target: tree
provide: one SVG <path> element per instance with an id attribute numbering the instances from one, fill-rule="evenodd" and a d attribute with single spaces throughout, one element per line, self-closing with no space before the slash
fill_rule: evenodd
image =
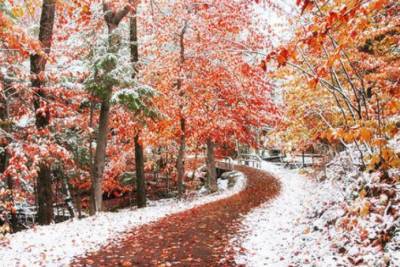
<path id="1" fill-rule="evenodd" d="M 136 194 L 137 204 L 139 208 L 146 206 L 146 187 L 144 169 L 144 155 L 143 146 L 140 142 L 139 137 L 140 139 L 140 131 L 134 136 L 135 156 L 136 180 Z M 131 53 L 131 59 L 133 66 L 134 70 L 133 75 L 133 79 L 135 79 L 136 75 L 138 69 L 137 66 L 139 59 L 138 39 L 137 32 L 138 32 L 137 25 L 138 25 L 137 12 L 135 12 L 134 16 L 131 17 L 130 22 L 130 31 Z"/>
<path id="2" fill-rule="evenodd" d="M 107 143 L 108 129 L 112 90 L 115 83 L 111 80 L 104 80 L 103 78 L 104 87 L 101 93 L 102 97 L 99 121 L 99 127 L 96 142 L 97 145 L 95 154 L 92 175 L 92 214 L 102 210 L 102 201 L 103 193 L 102 186 L 105 163 L 106 147 Z M 109 59 L 103 62 L 104 71 L 106 76 L 116 68 L 112 54 L 115 54 L 118 50 L 119 46 L 118 41 L 118 35 L 114 34 L 113 33 L 121 21 L 131 10 L 131 5 L 127 5 L 122 9 L 116 12 L 112 10 L 110 3 L 103 2 L 104 18 L 108 28 L 108 52 L 110 55 Z"/>
<path id="3" fill-rule="evenodd" d="M 54 21 L 55 17 L 56 4 L 54 0 L 44 0 L 43 2 L 40 22 L 39 39 L 45 54 L 35 54 L 31 56 L 31 71 L 34 75 L 32 77 L 32 85 L 35 89 L 35 94 L 34 103 L 36 122 L 36 127 L 45 131 L 47 126 L 49 125 L 50 113 L 46 101 L 46 97 L 44 89 L 44 73 L 47 61 L 47 58 L 50 52 L 52 42 Z M 37 181 L 38 201 L 38 222 L 41 224 L 50 224 L 53 219 L 53 198 L 52 185 L 51 168 L 47 162 L 43 161 L 40 165 Z"/>
<path id="4" fill-rule="evenodd" d="M 209 148 L 214 148 L 215 143 L 226 144 L 235 144 L 235 136 L 245 143 L 252 143 L 250 127 L 260 126 L 267 121 L 273 121 L 276 117 L 266 118 L 267 114 L 272 114 L 276 112 L 270 100 L 270 87 L 263 76 L 263 68 L 259 66 L 255 51 L 262 48 L 265 43 L 250 19 L 247 12 L 251 12 L 252 4 L 245 1 L 238 1 L 234 3 L 222 1 L 208 5 L 189 1 L 185 1 L 177 3 L 171 3 L 160 6 L 161 14 L 154 18 L 153 24 L 169 25 L 161 31 L 156 26 L 150 30 L 157 32 L 156 37 L 146 53 L 156 55 L 159 60 L 146 66 L 153 86 L 165 94 L 166 99 L 161 108 L 172 121 L 177 145 L 177 173 L 178 191 L 184 174 L 184 170 L 182 161 L 185 148 L 184 143 L 188 146 L 192 143 L 210 144 Z M 209 160 L 211 176 L 215 169 L 213 162 Z M 210 155 L 214 155 L 214 149 L 210 149 Z M 216 177 L 211 180 L 215 186 Z M 165 16 L 163 12 L 174 15 Z"/>
<path id="5" fill-rule="evenodd" d="M 392 67 L 399 64 L 398 56 L 393 52 L 398 34 L 396 23 L 391 23 L 399 7 L 397 3 L 384 0 L 375 0 L 364 5 L 359 1 L 349 2 L 344 6 L 332 1 L 323 4 L 321 1 L 299 1 L 304 17 L 299 23 L 295 38 L 288 44 L 283 45 L 269 55 L 267 59 L 273 58 L 283 71 L 280 75 L 293 74 L 294 79 L 286 84 L 287 92 L 285 101 L 289 104 L 286 113 L 288 118 L 286 125 L 282 127 L 282 135 L 291 140 L 296 136 L 295 140 L 304 143 L 299 147 L 324 145 L 349 150 L 351 155 L 357 155 L 352 161 L 362 169 L 380 169 L 384 171 L 391 167 L 397 167 L 400 162 L 387 141 L 398 132 L 395 120 L 389 119 L 399 112 L 398 105 L 398 85 L 393 78 L 394 73 Z M 306 84 L 302 83 L 305 79 L 309 80 Z M 381 26 L 387 24 L 384 31 Z M 365 35 L 366 30 L 369 34 Z"/>

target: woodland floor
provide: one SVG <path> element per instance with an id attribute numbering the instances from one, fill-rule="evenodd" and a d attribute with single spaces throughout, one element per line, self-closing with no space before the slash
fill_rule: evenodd
<path id="1" fill-rule="evenodd" d="M 280 192 L 280 182 L 263 171 L 245 167 L 237 168 L 247 176 L 247 185 L 245 189 L 234 196 L 191 209 L 174 215 L 168 216 L 154 223 L 138 227 L 127 233 L 123 241 L 116 245 L 112 244 L 104 247 L 98 251 L 77 259 L 70 265 L 75 266 L 236 266 L 234 259 L 234 253 L 230 246 L 230 238 L 239 230 L 242 217 L 252 209 L 275 197 Z"/>

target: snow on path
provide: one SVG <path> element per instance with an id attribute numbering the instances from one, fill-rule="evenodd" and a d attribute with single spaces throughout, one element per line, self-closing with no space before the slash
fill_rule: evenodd
<path id="1" fill-rule="evenodd" d="M 47 226 L 39 226 L 35 228 L 8 236 L 4 239 L 0 239 L 0 266 L 27 266 L 31 267 L 36 266 L 68 266 L 74 257 L 81 256 L 88 252 L 96 251 L 103 245 L 113 242 L 118 242 L 125 232 L 135 227 L 155 221 L 163 217 L 186 210 L 211 202 L 226 198 L 236 194 L 243 190 L 246 185 L 246 178 L 242 175 L 237 177 L 235 185 L 228 190 L 224 190 L 218 193 L 201 197 L 199 196 L 192 200 L 180 201 L 173 199 L 159 201 L 150 203 L 149 207 L 133 210 L 127 209 L 116 213 L 108 212 L 101 213 L 95 216 L 83 219 L 64 222 Z"/>
<path id="2" fill-rule="evenodd" d="M 309 238 L 307 234 L 312 226 L 307 218 L 316 201 L 321 202 L 328 201 L 329 198 L 337 197 L 337 192 L 333 188 L 328 188 L 321 193 L 321 188 L 317 188 L 317 184 L 300 175 L 295 171 L 291 170 L 287 170 L 271 163 L 263 162 L 262 168 L 281 181 L 281 192 L 279 196 L 271 202 L 267 202 L 246 215 L 243 219 L 241 233 L 230 241 L 237 250 L 236 262 L 248 266 L 289 266 L 294 262 L 299 263 L 303 266 L 323 262 L 323 265 L 316 266 L 336 266 L 335 259 L 335 255 L 332 255 L 330 248 L 330 243 L 325 241 L 328 237 L 318 233 Z M 305 248 L 307 241 L 311 241 L 312 247 Z M 315 225 L 318 226 L 318 221 L 314 221 Z"/>

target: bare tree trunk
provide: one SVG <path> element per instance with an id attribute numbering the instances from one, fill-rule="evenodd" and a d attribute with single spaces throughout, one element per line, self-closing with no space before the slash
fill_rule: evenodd
<path id="1" fill-rule="evenodd" d="M 197 167 L 198 152 L 199 146 L 197 142 L 195 150 L 194 164 L 192 176 L 192 179 L 196 179 L 195 178 Z"/>
<path id="2" fill-rule="evenodd" d="M 146 189 L 144 171 L 144 156 L 143 147 L 141 143 L 140 145 L 139 138 L 139 134 L 137 134 L 134 139 L 135 143 L 135 152 L 136 174 L 136 193 L 137 205 L 139 208 L 147 206 L 146 205 Z"/>
<path id="3" fill-rule="evenodd" d="M 215 162 L 215 158 L 214 151 L 215 145 L 213 141 L 209 138 L 207 141 L 207 181 L 210 192 L 216 192 L 218 188 L 217 187 L 217 176 Z"/>
<path id="4" fill-rule="evenodd" d="M 101 107 L 99 121 L 99 127 L 96 140 L 97 142 L 92 173 L 92 188 L 91 192 L 92 196 L 91 198 L 92 202 L 91 215 L 102 210 L 102 202 L 103 192 L 102 188 L 103 174 L 105 166 L 105 161 L 108 131 L 108 127 L 111 102 L 110 104 L 113 84 L 107 83 L 101 103 Z M 117 12 L 112 11 L 108 3 L 104 2 L 103 4 L 104 18 L 108 27 L 109 46 L 108 48 L 109 52 L 114 53 L 118 52 L 118 41 L 113 34 L 114 29 L 116 29 L 121 21 L 130 11 L 130 7 L 129 5 Z M 116 68 L 112 66 L 105 71 L 110 72 Z"/>
<path id="5" fill-rule="evenodd" d="M 74 193 L 74 200 L 76 204 L 74 205 L 76 205 L 77 215 L 75 215 L 79 218 L 82 218 L 82 205 L 81 190 L 78 188 Z"/>
<path id="6" fill-rule="evenodd" d="M 93 172 L 94 173 L 94 160 L 93 149 L 93 139 L 94 139 L 92 134 L 90 134 L 89 139 L 89 155 L 90 165 L 91 175 L 92 173 L 91 179 L 92 185 L 90 189 L 89 214 L 93 215 L 96 211 L 95 201 L 94 196 L 94 188 L 93 184 L 94 178 Z M 89 126 L 91 128 L 93 128 L 93 123 L 95 107 L 95 103 L 93 99 L 93 94 L 90 100 Z M 77 207 L 79 215 L 80 218 L 81 216 L 81 191 L 78 187 L 76 193 L 76 195 Z"/>
<path id="7" fill-rule="evenodd" d="M 185 169 L 184 162 L 185 152 L 186 146 L 185 142 L 186 142 L 185 130 L 186 126 L 186 121 L 182 111 L 184 105 L 180 104 L 181 115 L 180 122 L 180 127 L 181 133 L 179 141 L 179 147 L 176 165 L 177 167 L 177 171 L 178 193 L 178 197 L 181 198 L 184 192 L 184 184 L 183 182 Z M 187 22 L 186 20 L 184 26 L 182 29 L 180 35 L 180 57 L 181 69 L 185 61 L 185 53 L 184 38 L 187 28 Z M 184 97 L 184 91 L 182 91 L 182 80 L 179 76 L 177 83 L 177 89 L 180 97 Z"/>
<path id="8" fill-rule="evenodd" d="M 131 46 L 130 44 L 131 54 L 131 61 L 133 65 L 134 72 L 133 73 L 133 78 L 135 78 L 138 70 L 136 66 L 139 60 L 138 42 L 137 29 L 137 13 L 135 10 L 135 15 L 134 13 L 130 20 L 130 38 Z"/>
<path id="9" fill-rule="evenodd" d="M 9 80 L 7 79 L 0 73 L 0 81 L 2 85 L 3 90 L 3 94 L 1 94 L 0 111 L 0 118 L 2 122 L 1 128 L 7 133 L 10 133 L 11 129 L 10 130 L 9 115 L 9 93 L 11 84 Z M 1 146 L 3 151 L 0 155 L 0 173 L 4 173 L 9 165 L 9 156 L 7 152 L 7 147 L 10 140 L 6 140 L 8 141 Z M 8 200 L 11 204 L 14 208 L 14 197 L 13 193 L 14 187 L 14 182 L 12 176 L 8 175 L 6 178 L 7 188 L 9 191 Z M 17 217 L 15 212 L 11 211 L 11 220 L 9 224 L 12 232 L 16 231 L 17 225 Z"/>
<path id="10" fill-rule="evenodd" d="M 184 175 L 184 166 L 185 150 L 186 144 L 185 146 L 186 141 L 185 132 L 185 123 L 186 123 L 184 118 L 180 118 L 180 124 L 181 134 L 179 142 L 179 148 L 177 160 L 177 173 L 178 191 L 178 195 L 179 199 L 183 195 L 185 190 L 184 187 L 184 181 L 183 183 Z"/>
<path id="11" fill-rule="evenodd" d="M 50 224 L 53 220 L 53 201 L 52 182 L 50 166 L 46 162 L 42 162 L 39 166 L 40 168 L 37 179 L 38 201 L 38 224 Z M 38 109 L 43 108 L 42 105 L 46 97 L 43 87 L 45 82 L 44 80 L 40 78 L 40 74 L 45 71 L 47 60 L 45 56 L 39 54 L 31 55 L 31 71 L 34 75 L 31 81 L 32 85 L 35 89 L 34 105 L 36 112 L 36 125 L 38 129 L 45 128 L 49 125 L 50 116 L 48 108 L 44 108 L 44 110 L 38 113 Z M 44 0 L 43 2 L 40 22 L 39 41 L 41 42 L 42 48 L 46 54 L 50 53 L 55 17 L 55 0 Z"/>
<path id="12" fill-rule="evenodd" d="M 15 205 L 13 192 L 14 188 L 14 183 L 13 179 L 9 174 L 7 177 L 7 186 L 10 193 L 9 198 L 10 203 L 14 206 Z M 17 231 L 17 229 L 18 221 L 16 212 L 12 211 L 11 212 L 11 217 L 10 224 L 11 232 L 13 232 Z M 8 165 L 8 154 L 7 156 L 6 154 L 5 159 Z"/>
<path id="13" fill-rule="evenodd" d="M 136 194 L 137 206 L 140 208 L 146 206 L 146 186 L 144 170 L 144 158 L 143 145 L 139 141 L 139 133 L 134 136 L 135 152 L 136 179 Z M 138 70 L 136 66 L 139 60 L 138 42 L 137 31 L 137 15 L 135 11 L 135 15 L 131 17 L 130 22 L 131 59 L 134 71 L 132 75 L 134 80 L 136 76 Z"/>
<path id="14" fill-rule="evenodd" d="M 42 163 L 39 170 L 37 182 L 38 204 L 39 204 L 38 211 L 38 223 L 42 225 L 49 224 L 53 221 L 54 214 L 53 209 L 53 193 L 52 188 L 51 169 L 46 163 Z"/>
<path id="15" fill-rule="evenodd" d="M 108 125 L 110 109 L 110 102 L 111 88 L 109 88 L 110 92 L 108 93 L 106 98 L 102 100 L 101 107 L 99 125 L 98 133 L 96 138 L 97 142 L 93 167 L 92 180 L 92 200 L 94 200 L 94 206 L 92 202 L 92 206 L 95 208 L 92 212 L 96 213 L 102 210 L 102 202 L 103 192 L 102 187 L 103 175 L 105 164 L 105 158 L 107 141 L 108 131 Z"/>
<path id="16" fill-rule="evenodd" d="M 70 183 L 68 182 L 68 178 L 62 173 L 62 183 L 63 190 L 66 196 L 64 200 L 65 203 L 70 214 L 71 218 L 73 218 L 77 216 L 77 213 L 74 206 L 73 199 L 72 195 L 73 195 L 72 191 L 72 187 Z"/>

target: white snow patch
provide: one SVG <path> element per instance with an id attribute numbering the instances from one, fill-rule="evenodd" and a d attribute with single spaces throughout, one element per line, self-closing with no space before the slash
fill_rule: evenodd
<path id="1" fill-rule="evenodd" d="M 1 261 L 0 266 L 68 266 L 73 259 L 86 253 L 98 250 L 103 245 L 113 242 L 118 242 L 125 232 L 135 227 L 153 222 L 165 216 L 184 211 L 207 203 L 212 202 L 232 196 L 238 193 L 244 189 L 246 185 L 246 179 L 244 174 L 237 178 L 234 186 L 229 189 L 209 195 L 188 200 L 179 201 L 175 199 L 170 199 L 154 202 L 150 202 L 148 207 L 134 210 L 128 209 L 115 213 L 108 212 L 99 214 L 95 216 L 83 219 L 45 226 L 39 226 L 32 229 L 7 236 L 3 239 L 0 239 L 0 257 Z"/>
<path id="2" fill-rule="evenodd" d="M 218 185 L 218 189 L 222 191 L 224 191 L 228 189 L 228 181 L 227 179 L 223 180 L 224 179 L 218 179 L 217 181 Z"/>
<path id="3" fill-rule="evenodd" d="M 19 120 L 15 122 L 15 125 L 20 128 L 24 128 L 28 126 L 34 122 L 34 118 L 29 116 L 30 115 L 26 115 L 22 116 Z"/>
<path id="4" fill-rule="evenodd" d="M 300 175 L 295 170 L 287 170 L 271 163 L 263 162 L 262 168 L 281 181 L 281 191 L 279 196 L 271 202 L 267 202 L 246 215 L 242 223 L 241 234 L 231 240 L 237 251 L 236 262 L 248 266 L 289 266 L 295 262 L 300 266 L 311 265 L 318 262 L 319 266 L 336 266 L 337 262 L 330 248 L 330 244 L 326 235 L 322 234 L 319 230 L 324 220 L 316 220 L 313 225 L 307 217 L 314 208 L 316 202 L 327 203 L 331 199 L 339 199 L 337 190 L 331 185 L 316 189 L 319 185 Z M 343 212 L 338 210 L 336 214 L 326 214 L 325 216 L 334 217 Z M 310 244 L 314 247 L 305 248 L 306 244 Z M 313 231 L 312 235 L 307 234 Z"/>

